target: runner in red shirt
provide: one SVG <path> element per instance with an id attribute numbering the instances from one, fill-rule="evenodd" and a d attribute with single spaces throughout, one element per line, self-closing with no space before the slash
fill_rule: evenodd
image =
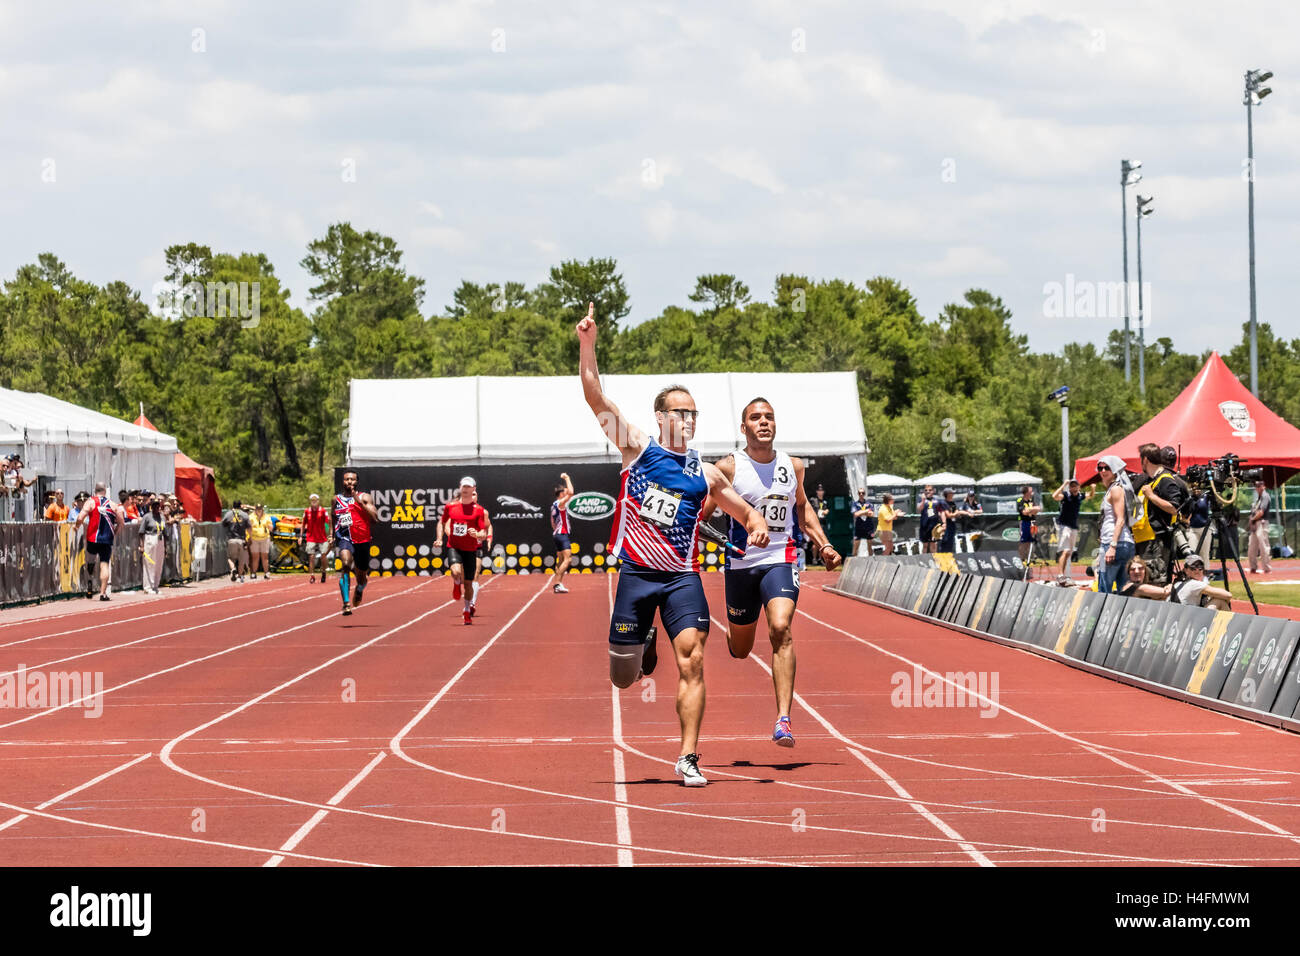
<path id="1" fill-rule="evenodd" d="M 330 523 L 328 512 L 320 506 L 320 496 L 313 493 L 310 497 L 309 507 L 305 509 L 298 539 L 299 546 L 304 555 L 305 562 L 311 575 L 309 583 L 315 583 L 315 566 L 319 563 L 322 583 L 326 581 L 326 558 L 329 552 L 329 536 L 328 527 Z"/>
<path id="2" fill-rule="evenodd" d="M 476 502 L 476 481 L 471 477 L 464 477 L 460 484 L 460 499 L 444 507 L 442 517 L 438 524 L 435 546 L 442 547 L 444 532 L 448 540 L 448 560 L 453 578 L 453 600 L 461 597 L 464 585 L 463 621 L 468 625 L 476 612 L 477 576 L 480 568 L 479 553 L 480 545 L 485 551 L 491 549 L 492 527 L 487 511 Z M 465 587 L 465 577 L 468 568 L 469 582 Z"/>
<path id="3" fill-rule="evenodd" d="M 368 494 L 357 491 L 358 473 L 350 468 L 342 476 L 343 492 L 335 496 L 333 525 L 335 544 L 341 563 L 340 589 L 343 602 L 343 616 L 351 615 L 353 608 L 360 605 L 368 574 L 368 561 L 365 555 L 358 561 L 355 555 L 356 549 L 362 549 L 371 541 L 370 522 L 378 519 L 377 510 Z M 349 605 L 349 571 L 356 578 L 356 588 Z"/>

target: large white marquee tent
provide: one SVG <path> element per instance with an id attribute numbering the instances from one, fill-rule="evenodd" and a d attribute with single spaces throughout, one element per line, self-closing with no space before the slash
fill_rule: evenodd
<path id="1" fill-rule="evenodd" d="M 45 395 L 0 388 L 0 456 L 16 453 L 22 457 L 25 472 L 40 477 L 40 490 L 62 487 L 68 500 L 80 490 L 92 491 L 96 481 L 106 481 L 113 491 L 125 489 L 172 490 L 175 484 L 176 438 Z M 32 486 L 33 497 L 39 488 Z"/>
<path id="2" fill-rule="evenodd" d="M 549 377 L 467 377 L 394 380 L 352 380 L 347 463 L 354 465 L 517 464 L 618 462 L 618 453 L 605 437 L 584 399 L 577 375 Z M 706 373 L 671 375 L 603 375 L 602 387 L 631 423 L 653 435 L 657 433 L 652 407 L 655 394 L 670 383 L 690 389 L 700 413 L 692 446 L 710 461 L 744 446 L 738 426 L 741 410 L 755 396 L 767 397 L 777 413 L 777 447 L 797 456 L 844 456 L 852 488 L 864 479 L 867 447 L 854 371 L 827 373 Z"/>

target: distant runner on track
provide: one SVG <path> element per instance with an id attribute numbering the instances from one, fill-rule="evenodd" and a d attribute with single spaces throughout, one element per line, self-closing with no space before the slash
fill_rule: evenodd
<path id="1" fill-rule="evenodd" d="M 804 462 L 774 448 L 776 429 L 774 409 L 766 399 L 757 396 L 742 409 L 740 428 L 747 447 L 717 462 L 717 469 L 728 479 L 737 494 L 764 516 L 770 537 L 767 546 L 746 548 L 743 558 L 727 552 L 724 576 L 728 623 L 727 647 L 734 658 L 746 658 L 752 650 L 760 611 L 765 614 L 772 651 L 772 676 L 777 706 L 777 721 L 771 739 L 781 747 L 795 746 L 790 724 L 796 666 L 792 625 L 800 587 L 796 560 L 799 552 L 792 537 L 797 518 L 801 514 L 804 533 L 828 570 L 835 570 L 842 558 L 828 542 L 814 507 L 804 493 Z M 729 539 L 743 549 L 746 529 L 729 520 Z M 703 518 L 707 519 L 714 510 L 712 499 L 705 504 Z"/>
<path id="2" fill-rule="evenodd" d="M 710 614 L 700 578 L 697 547 L 700 510 L 706 497 L 712 495 L 722 509 L 746 527 L 748 545 L 761 548 L 768 543 L 767 525 L 762 516 L 741 499 L 715 466 L 702 462 L 697 451 L 688 448 L 698 414 L 692 395 L 682 386 L 669 386 L 658 393 L 653 406 L 660 431 L 657 441 L 630 424 L 602 391 L 596 360 L 594 305 L 589 305 L 588 315 L 575 326 L 580 343 L 580 378 L 585 398 L 609 440 L 622 452 L 622 479 L 608 554 L 622 561 L 609 631 L 610 679 L 616 687 L 625 688 L 653 670 L 657 659 L 653 623 L 656 610 L 672 643 L 678 669 L 677 706 L 681 730 L 681 751 L 674 770 L 686 786 L 703 786 L 708 782 L 699 769 L 698 739 L 705 703 L 703 659 Z"/>
<path id="3" fill-rule="evenodd" d="M 561 482 L 554 487 L 554 500 L 550 510 L 553 540 L 556 551 L 555 580 L 553 586 L 553 593 L 568 593 L 568 589 L 563 586 L 563 578 L 570 565 L 572 556 L 571 547 L 569 517 L 567 509 L 568 502 L 574 496 L 574 487 L 567 473 L 560 473 Z"/>
<path id="4" fill-rule="evenodd" d="M 371 523 L 378 520 L 377 510 L 367 493 L 357 491 L 358 473 L 354 470 L 344 471 L 342 479 L 344 491 L 334 497 L 334 551 L 338 553 L 341 563 L 340 588 L 343 604 L 342 615 L 347 616 L 361 603 L 368 576 L 368 561 L 363 553 L 359 559 L 355 552 L 371 542 Z M 349 572 L 356 578 L 356 587 L 349 604 Z"/>
<path id="5" fill-rule="evenodd" d="M 86 529 L 85 563 L 89 565 L 92 559 L 97 562 L 100 582 L 100 601 L 109 601 L 112 550 L 115 537 L 126 526 L 122 507 L 113 504 L 107 496 L 107 486 L 102 482 L 96 484 L 94 496 L 87 501 L 79 513 L 75 527 L 79 530 L 84 522 Z"/>
<path id="6" fill-rule="evenodd" d="M 478 589 L 477 577 L 480 569 L 479 548 L 490 550 L 493 531 L 487 511 L 477 503 L 476 480 L 466 475 L 460 482 L 460 499 L 445 506 L 436 532 L 435 547 L 442 547 L 445 533 L 449 547 L 447 557 L 453 579 L 453 600 L 460 599 L 464 592 L 463 623 L 469 626 L 476 612 L 476 600 Z"/>

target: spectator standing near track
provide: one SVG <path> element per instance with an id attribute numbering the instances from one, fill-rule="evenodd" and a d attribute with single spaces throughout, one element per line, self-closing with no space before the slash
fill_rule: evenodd
<path id="1" fill-rule="evenodd" d="M 315 583 L 315 566 L 319 564 L 321 583 L 326 583 L 330 517 L 327 510 L 320 506 L 320 496 L 314 493 L 310 495 L 308 507 L 304 511 L 303 520 L 299 532 L 299 546 L 303 553 L 310 576 L 309 583 Z"/>
<path id="2" fill-rule="evenodd" d="M 570 565 L 572 557 L 569 518 L 567 507 L 569 500 L 574 496 L 574 487 L 567 473 L 560 473 L 561 481 L 554 488 L 554 500 L 550 510 L 550 516 L 553 535 L 553 541 L 556 551 L 555 580 L 553 586 L 553 593 L 568 593 L 568 589 L 563 586 L 563 578 Z"/>
<path id="3" fill-rule="evenodd" d="M 1248 518 L 1248 556 L 1251 573 L 1259 573 L 1257 561 L 1262 560 L 1264 573 L 1271 573 L 1271 549 L 1269 537 L 1271 510 L 1271 498 L 1263 481 L 1259 480 L 1254 483 L 1256 498 Z"/>
<path id="4" fill-rule="evenodd" d="M 1019 517 L 1019 540 L 1018 551 L 1021 562 L 1028 561 L 1034 541 L 1034 520 L 1041 510 L 1041 506 L 1034 504 L 1034 495 L 1033 486 L 1025 485 L 1022 490 L 1022 496 L 1016 500 L 1016 510 Z"/>
<path id="5" fill-rule="evenodd" d="M 259 503 L 254 506 L 254 513 L 249 520 L 249 543 L 251 570 L 251 576 L 255 579 L 260 565 L 264 580 L 269 580 L 269 560 L 270 540 L 273 529 L 272 519 L 267 515 L 263 504 Z"/>
<path id="6" fill-rule="evenodd" d="M 943 499 L 940 503 L 942 509 L 940 516 L 942 527 L 940 538 L 937 549 L 937 553 L 955 554 L 955 541 L 959 518 L 970 518 L 970 513 L 960 509 L 954 499 L 955 491 L 951 488 L 945 488 L 943 492 Z"/>
<path id="7" fill-rule="evenodd" d="M 1060 510 L 1057 520 L 1058 531 L 1057 538 L 1059 581 L 1063 584 L 1070 584 L 1070 565 L 1072 556 L 1079 543 L 1078 516 L 1082 502 L 1092 497 L 1092 489 L 1082 494 L 1078 480 L 1070 479 L 1062 484 L 1053 494 L 1053 499 L 1060 503 Z"/>
<path id="8" fill-rule="evenodd" d="M 111 560 L 114 541 L 126 523 L 120 506 L 113 505 L 107 495 L 107 486 L 101 481 L 95 485 L 95 496 L 87 501 L 79 514 L 76 527 L 86 526 L 86 562 L 88 566 L 92 561 L 98 564 L 100 584 L 100 601 L 108 601 L 111 581 Z M 92 591 L 87 593 L 88 598 L 93 596 Z M 90 578 L 93 583 L 93 571 Z"/>
<path id="9" fill-rule="evenodd" d="M 233 583 L 237 577 L 240 582 L 244 582 L 248 566 L 248 558 L 247 543 L 249 528 L 248 518 L 242 509 L 242 501 L 236 500 L 227 514 L 223 519 L 222 524 L 227 534 L 227 555 L 231 573 L 230 578 Z"/>
<path id="10" fill-rule="evenodd" d="M 983 508 L 975 491 L 969 491 L 965 496 L 959 507 L 960 522 L 959 529 L 963 535 L 970 535 L 975 531 L 974 518 L 983 513 Z"/>
<path id="11" fill-rule="evenodd" d="M 878 523 L 874 510 L 864 488 L 858 488 L 858 499 L 853 503 L 854 535 L 853 555 L 859 555 L 865 551 L 867 556 L 871 556 L 873 543 Z"/>
<path id="12" fill-rule="evenodd" d="M 1101 507 L 1101 521 L 1099 535 L 1101 550 L 1096 570 L 1099 592 L 1107 593 L 1124 588 L 1127 582 L 1127 564 L 1135 556 L 1135 545 L 1128 523 L 1127 495 L 1134 494 L 1126 472 L 1123 460 L 1117 456 L 1105 456 L 1097 464 L 1098 473 L 1106 489 Z"/>
<path id="13" fill-rule="evenodd" d="M 1179 511 L 1187 500 L 1187 488 L 1165 465 L 1165 451 L 1152 442 L 1139 446 L 1139 456 L 1147 481 L 1139 488 L 1139 495 L 1146 500 L 1145 513 L 1154 536 L 1139 547 L 1138 552 L 1143 559 L 1152 584 L 1163 585 L 1169 582 L 1174 556 L 1173 537 Z"/>
<path id="14" fill-rule="evenodd" d="M 155 498 L 149 504 L 149 508 L 140 521 L 140 538 L 138 548 L 142 563 L 142 584 L 144 592 L 157 595 L 161 580 L 165 552 L 163 535 L 165 524 L 162 514 L 161 502 Z"/>
<path id="15" fill-rule="evenodd" d="M 901 516 L 894 506 L 894 497 L 890 494 L 885 492 L 882 496 L 882 503 L 877 513 L 878 531 L 882 543 L 884 556 L 894 553 L 894 530 L 893 526 L 896 519 Z"/>
<path id="16" fill-rule="evenodd" d="M 924 553 L 935 553 L 938 543 L 933 534 L 940 524 L 942 508 L 936 496 L 933 485 L 926 485 L 923 492 L 923 497 L 918 509 L 920 514 L 918 536 Z"/>

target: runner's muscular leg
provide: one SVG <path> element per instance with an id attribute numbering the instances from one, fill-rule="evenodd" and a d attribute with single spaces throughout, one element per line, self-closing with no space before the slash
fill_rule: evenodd
<path id="1" fill-rule="evenodd" d="M 786 598 L 774 598 L 765 605 L 769 636 L 772 648 L 772 673 L 778 711 L 778 715 L 789 715 L 792 706 L 796 664 L 792 632 L 792 623 L 796 603 Z"/>
<path id="2" fill-rule="evenodd" d="M 681 726 L 681 755 L 697 752 L 699 732 L 705 707 L 704 654 L 707 632 L 696 628 L 686 628 L 673 637 L 672 643 L 679 673 L 677 696 L 677 710 Z"/>
<path id="3" fill-rule="evenodd" d="M 728 623 L 727 641 L 730 654 L 733 658 L 742 659 L 746 658 L 752 650 L 756 634 L 757 620 L 747 624 Z"/>

